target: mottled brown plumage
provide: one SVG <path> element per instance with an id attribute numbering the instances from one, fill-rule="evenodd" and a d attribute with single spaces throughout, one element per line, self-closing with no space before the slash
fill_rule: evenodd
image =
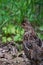
<path id="1" fill-rule="evenodd" d="M 37 62 L 37 61 L 40 62 L 41 62 L 43 58 L 43 57 L 42 53 L 43 55 L 42 47 L 42 42 L 41 41 L 37 36 L 35 32 L 30 23 L 26 21 L 24 24 L 23 22 L 23 24 L 25 31 L 24 37 L 23 40 L 23 45 L 24 51 L 26 55 L 26 57 L 32 61 L 33 61 L 37 64 L 36 65 L 38 64 L 39 65 Z"/>
<path id="2" fill-rule="evenodd" d="M 24 23 L 23 22 L 23 27 L 25 31 L 25 32 L 24 36 L 23 41 L 29 41 L 27 42 L 31 41 L 29 42 L 33 41 L 36 42 L 37 45 L 42 46 L 42 42 L 41 41 L 36 34 L 31 24 L 30 25 L 30 21 L 29 23 L 26 19 Z"/>

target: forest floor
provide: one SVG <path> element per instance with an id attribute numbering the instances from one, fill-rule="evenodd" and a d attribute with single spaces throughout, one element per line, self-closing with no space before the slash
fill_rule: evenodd
<path id="1" fill-rule="evenodd" d="M 25 56 L 24 51 L 18 52 L 16 48 L 16 47 L 11 44 L 7 44 L 7 45 L 2 46 L 4 47 L 0 47 L 0 65 L 24 65 L 29 64 L 28 60 Z"/>
<path id="2" fill-rule="evenodd" d="M 16 46 L 14 46 L 13 42 L 8 43 L 4 45 L 0 42 L 0 65 L 31 65 L 29 60 L 27 59 L 25 55 L 24 50 L 23 50 L 20 52 L 18 51 Z M 27 29 L 26 29 L 27 31 L 29 30 Z M 25 28 L 25 27 L 24 26 L 24 28 Z"/>

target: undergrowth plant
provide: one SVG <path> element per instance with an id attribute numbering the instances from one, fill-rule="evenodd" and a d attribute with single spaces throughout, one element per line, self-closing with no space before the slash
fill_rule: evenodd
<path id="1" fill-rule="evenodd" d="M 2 41 L 3 43 L 4 41 L 4 43 L 13 41 L 16 42 L 20 42 L 21 41 L 22 43 L 23 38 L 24 30 L 21 26 L 10 24 L 8 25 L 7 26 L 2 28 L 2 32 L 3 30 L 2 34 L 3 32 Z"/>

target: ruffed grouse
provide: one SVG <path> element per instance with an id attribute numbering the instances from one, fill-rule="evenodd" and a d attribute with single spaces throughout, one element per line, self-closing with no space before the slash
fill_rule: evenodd
<path id="1" fill-rule="evenodd" d="M 26 21 L 27 22 L 23 23 L 23 26 L 25 30 L 25 32 L 23 40 L 23 46 L 26 57 L 32 62 L 33 62 L 33 64 L 32 65 L 40 65 L 39 62 L 41 62 L 43 59 L 43 51 L 41 45 L 42 47 L 42 43 L 41 40 L 37 37 L 35 32 L 30 23 Z M 35 62 L 35 64 L 34 63 Z"/>

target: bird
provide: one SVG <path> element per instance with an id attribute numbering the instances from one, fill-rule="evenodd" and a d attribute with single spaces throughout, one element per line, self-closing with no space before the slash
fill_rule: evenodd
<path id="1" fill-rule="evenodd" d="M 23 22 L 23 27 L 25 31 L 23 39 L 23 41 L 29 40 L 27 41 L 33 41 L 38 42 L 36 44 L 41 47 L 42 46 L 42 42 L 35 32 L 35 31 L 31 24 L 28 20 L 25 20 L 24 24 Z"/>
<path id="2" fill-rule="evenodd" d="M 27 58 L 31 61 L 36 63 L 36 65 L 40 65 L 37 63 L 42 61 L 43 57 L 41 57 L 41 54 L 43 56 L 42 53 L 43 55 L 42 51 L 43 53 L 41 46 L 42 48 L 42 42 L 38 36 L 36 34 L 33 28 L 30 23 L 29 24 L 27 20 L 23 25 L 24 25 L 25 32 L 23 38 L 23 46 L 24 52 Z M 37 61 L 38 61 L 39 62 L 37 62 Z"/>
<path id="3" fill-rule="evenodd" d="M 39 65 L 39 64 L 43 59 L 43 51 L 41 45 L 42 43 L 40 39 L 38 39 L 38 44 L 36 40 L 32 40 L 34 39 L 31 37 L 32 39 L 28 38 L 28 35 L 26 33 L 25 35 L 23 43 L 23 46 L 24 52 L 26 56 L 31 62 L 31 64 L 35 64 L 34 63 L 37 65 Z M 30 39 L 30 40 L 29 41 L 29 39 Z M 40 42 L 41 42 L 41 43 L 40 44 Z"/>

